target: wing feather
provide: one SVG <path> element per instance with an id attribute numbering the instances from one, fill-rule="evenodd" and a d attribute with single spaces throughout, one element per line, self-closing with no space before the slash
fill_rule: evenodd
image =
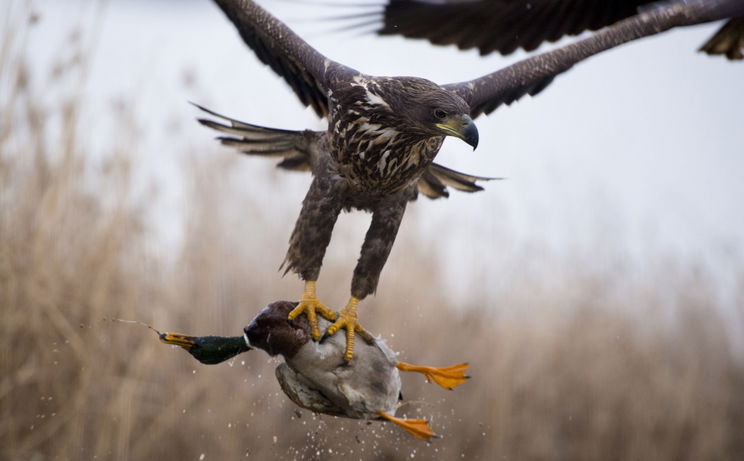
<path id="1" fill-rule="evenodd" d="M 744 3 L 739 0 L 689 0 L 685 3 L 676 3 L 652 9 L 607 27 L 587 38 L 549 52 L 543 53 L 521 61 L 485 76 L 469 81 L 446 85 L 443 87 L 455 92 L 470 104 L 472 117 L 491 112 L 503 104 L 509 104 L 526 95 L 535 95 L 551 83 L 556 76 L 570 69 L 573 65 L 601 52 L 639 38 L 660 33 L 675 27 L 698 24 L 741 15 L 744 8 Z"/>
<path id="2" fill-rule="evenodd" d="M 462 49 L 477 47 L 482 55 L 494 51 L 507 55 L 520 48 L 530 51 L 546 41 L 554 41 L 566 35 L 575 35 L 587 30 L 596 30 L 635 14 L 640 5 L 651 3 L 656 0 L 442 0 L 437 2 L 425 0 L 388 0 L 381 14 L 382 24 L 376 32 L 381 35 L 402 35 L 409 38 L 425 39 L 434 44 L 443 45 L 455 44 Z"/>
<path id="3" fill-rule="evenodd" d="M 304 105 L 312 107 L 319 117 L 328 116 L 328 106 L 327 97 L 328 91 L 333 89 L 337 80 L 356 71 L 329 59 L 310 46 L 283 23 L 251 0 L 214 0 L 235 26 L 243 40 L 254 52 L 259 59 L 287 82 Z"/>
<path id="4" fill-rule="evenodd" d="M 716 34 L 701 47 L 699 51 L 712 55 L 716 55 L 725 54 L 729 60 L 740 60 L 744 59 L 744 55 L 741 50 L 744 50 L 744 17 L 738 17 L 730 20 L 722 26 Z"/>
<path id="5" fill-rule="evenodd" d="M 423 39 L 437 45 L 455 45 L 462 49 L 477 48 L 482 55 L 497 51 L 503 55 L 510 54 L 519 48 L 529 51 L 536 50 L 543 42 L 554 42 L 567 35 L 577 35 L 588 30 L 595 31 L 637 14 L 642 9 L 652 8 L 659 0 L 425 0 L 387 0 L 382 10 L 364 14 L 365 19 L 378 15 L 378 35 L 401 35 L 408 38 Z M 744 18 L 737 18 L 728 23 L 699 50 L 711 54 L 722 54 L 733 60 L 744 59 Z"/>

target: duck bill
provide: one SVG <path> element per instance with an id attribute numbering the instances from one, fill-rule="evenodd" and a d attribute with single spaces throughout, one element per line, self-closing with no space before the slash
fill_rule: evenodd
<path id="1" fill-rule="evenodd" d="M 447 135 L 456 137 L 463 140 L 475 150 L 479 141 L 479 134 L 476 125 L 468 115 L 465 115 L 461 117 L 453 117 L 448 119 L 443 123 L 436 124 L 437 129 L 438 128 Z"/>
<path id="2" fill-rule="evenodd" d="M 160 341 L 167 344 L 179 346 L 186 350 L 190 352 L 192 348 L 196 345 L 196 338 L 192 336 L 185 335 L 172 333 L 161 333 L 159 336 Z"/>

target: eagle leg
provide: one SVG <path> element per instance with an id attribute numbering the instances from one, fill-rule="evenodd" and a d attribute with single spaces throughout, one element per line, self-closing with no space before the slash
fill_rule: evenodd
<path id="1" fill-rule="evenodd" d="M 453 366 L 437 368 L 438 367 L 418 366 L 402 362 L 399 362 L 396 366 L 399 370 L 406 371 L 417 372 L 423 374 L 428 382 L 432 381 L 444 388 L 450 390 L 466 381 L 471 378 L 465 374 L 468 367 L 467 363 L 458 364 Z"/>
<path id="2" fill-rule="evenodd" d="M 306 281 L 303 295 L 299 303 L 288 315 L 288 320 L 293 320 L 304 312 L 307 315 L 311 330 L 311 336 L 317 342 L 320 338 L 320 330 L 318 325 L 317 314 L 319 314 L 330 321 L 336 320 L 336 315 L 334 312 L 319 301 L 316 295 L 316 281 Z"/>
<path id="3" fill-rule="evenodd" d="M 381 417 L 401 427 L 410 434 L 422 440 L 428 440 L 435 436 L 427 421 L 423 419 L 403 419 L 394 417 L 383 412 L 376 413 Z"/>
<path id="4" fill-rule="evenodd" d="M 339 313 L 339 318 L 331 325 L 327 329 L 325 335 L 330 336 L 334 335 L 341 329 L 345 329 L 347 342 L 344 356 L 344 360 L 348 362 L 352 360 L 356 333 L 369 344 L 374 344 L 374 337 L 368 332 L 362 328 L 357 319 L 357 311 L 356 307 L 360 300 L 352 296 L 347 304 Z"/>

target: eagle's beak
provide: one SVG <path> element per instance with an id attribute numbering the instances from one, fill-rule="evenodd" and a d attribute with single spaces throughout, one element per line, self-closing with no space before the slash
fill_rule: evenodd
<path id="1" fill-rule="evenodd" d="M 436 127 L 443 131 L 447 135 L 453 136 L 462 139 L 468 144 L 472 146 L 474 151 L 478 144 L 479 136 L 476 125 L 468 115 L 464 115 L 461 117 L 451 117 L 445 120 L 445 123 L 440 123 L 436 124 Z"/>

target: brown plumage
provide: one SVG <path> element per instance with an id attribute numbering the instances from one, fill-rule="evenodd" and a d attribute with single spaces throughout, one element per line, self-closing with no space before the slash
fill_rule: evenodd
<path id="1" fill-rule="evenodd" d="M 364 161 L 354 168 L 348 167 L 350 180 L 334 184 L 338 179 L 337 162 L 332 156 L 327 143 L 327 132 L 282 130 L 258 126 L 235 120 L 198 106 L 202 110 L 227 122 L 226 124 L 207 119 L 198 120 L 204 125 L 230 135 L 218 138 L 225 145 L 237 148 L 247 154 L 282 158 L 277 166 L 291 170 L 312 171 L 314 178 L 305 199 L 302 214 L 309 219 L 298 219 L 290 240 L 290 248 L 285 259 L 285 268 L 299 273 L 304 280 L 317 280 L 325 249 L 329 241 L 336 217 L 341 210 L 360 209 L 374 212 L 373 221 L 365 243 L 362 252 L 352 283 L 352 294 L 360 299 L 375 290 L 380 271 L 391 248 L 407 202 L 416 199 L 419 192 L 432 199 L 450 196 L 448 187 L 465 192 L 475 192 L 483 189 L 476 182 L 497 179 L 461 173 L 429 161 L 416 181 L 395 192 L 381 185 L 386 177 L 380 173 L 390 171 L 395 167 L 377 168 L 383 154 L 379 150 L 364 152 Z M 348 145 L 367 145 L 368 141 L 350 129 L 351 140 Z M 385 150 L 395 151 L 396 147 L 387 143 L 385 137 Z M 347 146 L 347 152 L 355 150 Z M 401 177 L 399 173 L 391 177 Z"/>
<path id="2" fill-rule="evenodd" d="M 376 8 L 372 11 L 351 16 L 362 25 L 373 23 L 379 35 L 401 35 L 408 38 L 425 39 L 435 45 L 455 45 L 462 49 L 477 48 L 482 55 L 494 52 L 507 55 L 520 48 L 530 52 L 545 42 L 553 42 L 567 35 L 576 35 L 588 30 L 594 31 L 636 14 L 645 8 L 653 8 L 657 0 L 448 0 L 434 2 L 425 0 L 388 0 L 382 3 L 383 9 Z M 741 51 L 744 47 L 744 18 L 731 19 L 701 50 L 709 54 L 725 55 L 730 59 L 742 59 Z"/>
<path id="3" fill-rule="evenodd" d="M 376 77 L 364 74 L 329 59 L 316 51 L 282 23 L 250 0 L 215 0 L 260 59 L 286 80 L 304 104 L 330 120 L 326 132 L 295 132 L 258 127 L 222 117 L 230 124 L 201 120 L 205 124 L 228 134 L 221 141 L 251 154 L 282 156 L 280 166 L 296 169 L 310 169 L 314 176 L 292 234 L 284 268 L 299 274 L 307 282 L 299 306 L 289 314 L 290 320 L 305 312 L 308 316 L 314 340 L 320 337 L 316 314 L 335 321 L 326 332 L 331 335 L 343 328 L 347 330 L 346 360 L 352 359 L 355 332 L 367 340 L 372 338 L 358 325 L 356 304 L 376 289 L 380 274 L 391 249 L 407 204 L 420 191 L 431 197 L 446 196 L 446 185 L 470 192 L 481 189 L 474 183 L 484 178 L 454 172 L 432 163 L 445 136 L 455 136 L 475 147 L 479 136 L 471 119 L 528 94 L 537 94 L 558 75 L 582 60 L 602 51 L 637 38 L 658 33 L 674 27 L 700 23 L 744 13 L 744 4 L 738 0 L 698 0 L 658 9 L 625 20 L 586 39 L 560 49 L 539 55 L 474 80 L 441 86 L 425 79 L 410 77 Z M 370 211 L 373 215 L 352 280 L 351 298 L 338 316 L 318 301 L 315 290 L 324 254 L 340 210 L 353 208 Z"/>

